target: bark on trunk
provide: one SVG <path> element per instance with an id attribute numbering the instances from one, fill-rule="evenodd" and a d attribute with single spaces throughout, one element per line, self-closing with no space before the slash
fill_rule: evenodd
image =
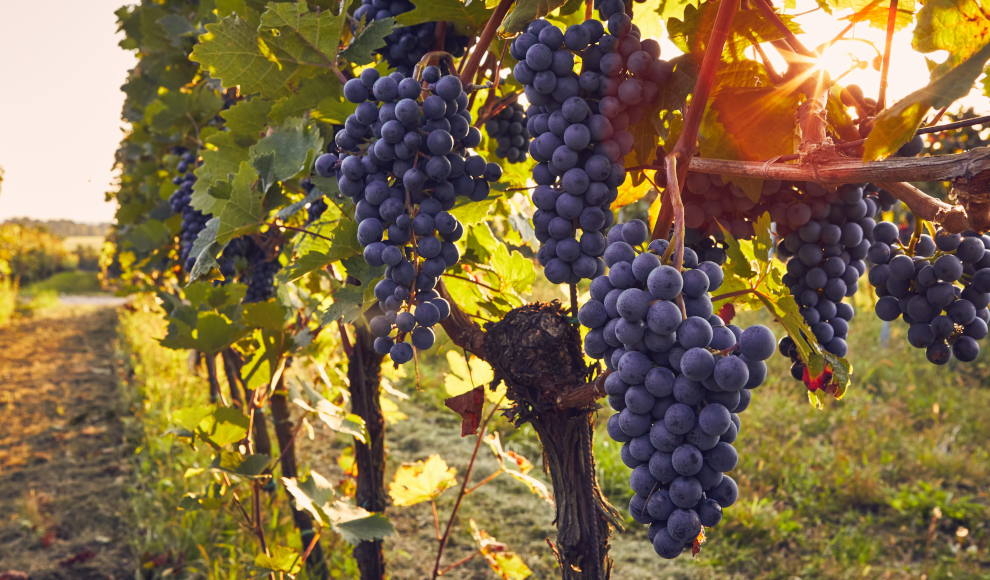
<path id="1" fill-rule="evenodd" d="M 348 370 L 353 413 L 364 419 L 368 435 L 366 444 L 355 439 L 355 458 L 358 471 L 355 498 L 357 505 L 371 512 L 384 512 L 387 500 L 384 485 L 385 459 L 384 450 L 385 422 L 380 403 L 381 364 L 384 358 L 373 349 L 374 337 L 366 326 L 356 325 L 354 342 Z M 358 565 L 362 580 L 385 580 L 385 563 L 382 541 L 361 542 L 352 550 Z"/>
<path id="2" fill-rule="evenodd" d="M 559 401 L 593 380 L 594 369 L 589 369 L 584 362 L 578 327 L 569 324 L 560 302 L 530 304 L 512 311 L 501 321 L 488 327 L 485 334 L 484 351 L 495 372 L 494 386 L 501 381 L 507 384 L 507 395 L 513 404 L 507 415 L 517 424 L 530 422 L 539 436 L 544 450 L 544 470 L 551 476 L 556 504 L 557 541 L 554 548 L 564 580 L 603 580 L 610 577 L 611 561 L 608 556 L 611 527 L 621 528 L 619 514 L 605 499 L 597 483 L 592 445 L 593 437 L 593 414 L 598 407 L 592 398 L 582 407 L 561 408 Z"/>

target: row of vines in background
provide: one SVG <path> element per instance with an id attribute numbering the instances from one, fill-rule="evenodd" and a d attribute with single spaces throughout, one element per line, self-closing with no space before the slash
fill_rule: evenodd
<path id="1" fill-rule="evenodd" d="M 121 174 L 108 271 L 122 292 L 154 292 L 167 317 L 162 346 L 196 352 L 208 371 L 210 403 L 173 412 L 173 437 L 212 450 L 211 463 L 189 476 L 198 489 L 182 497 L 182 511 L 224 510 L 255 547 L 255 573 L 330 578 L 342 543 L 349 543 L 362 580 L 386 577 L 384 538 L 395 532 L 385 510 L 434 501 L 447 488 L 460 487 L 445 526 L 433 503 L 437 545 L 432 578 L 466 562 L 443 560 L 462 499 L 489 478 L 469 486 L 477 451 L 487 443 L 505 473 L 554 506 L 558 536 L 550 545 L 564 578 L 598 579 L 610 576 L 609 538 L 620 518 L 597 487 L 592 450 L 594 413 L 603 394 L 616 412 L 608 426 L 632 472 L 630 512 L 663 558 L 700 550 L 705 533 L 737 499 L 734 440 L 777 341 L 769 328 L 732 326 L 734 309 L 767 309 L 776 321 L 781 351 L 818 406 L 850 386 L 845 340 L 852 311 L 842 300 L 854 294 L 881 232 L 890 252 L 929 258 L 917 248 L 922 225 L 946 209 L 902 184 L 871 184 L 851 172 L 825 189 L 807 167 L 772 163 L 833 139 L 865 159 L 916 154 L 914 132 L 928 113 L 966 94 L 990 53 L 960 35 L 922 45 L 923 52 L 948 49 L 958 56 L 935 68 L 933 84 L 890 108 L 850 87 L 825 90 L 799 58 L 781 73 L 741 49 L 757 39 L 808 57 L 797 23 L 765 2 L 687 4 L 559 1 L 299 2 L 145 0 L 117 12 L 125 48 L 139 57 L 125 84 L 124 119 L 132 124 L 116 155 Z M 441 346 L 457 380 L 446 405 L 463 418 L 462 435 L 475 437 L 475 454 L 460 476 L 438 454 L 399 468 L 386 483 L 386 424 L 393 403 L 382 380 L 383 364 L 404 364 L 411 374 Z M 983 239 L 967 235 L 968 256 L 957 277 L 974 312 L 937 339 L 962 344 L 955 357 L 969 359 L 983 316 Z M 338 458 L 354 479 L 338 486 L 296 454 L 296 441 L 316 423 L 354 440 L 352 450 Z M 533 465 L 485 430 L 499 411 L 517 425 L 530 424 L 539 437 L 552 490 L 527 473 Z M 471 522 L 477 551 L 502 578 L 524 578 L 530 573 L 519 557 Z M 913 199 L 918 228 L 901 249 L 877 222 L 897 201 Z M 571 304 L 525 302 L 539 273 L 568 287 Z M 857 5 L 853 20 L 899 30 L 896 3 Z M 658 21 L 685 55 L 661 60 Z M 644 221 L 619 219 L 623 207 L 649 199 Z M 920 322 L 906 302 L 923 297 L 914 285 L 900 296 L 906 322 Z M 291 513 L 293 531 L 268 524 L 276 506 Z M 925 22 L 953 7 L 926 6 L 917 17 Z M 805 141 L 798 152 L 793 139 L 796 109 Z M 703 163 L 722 160 L 725 170 L 704 170 Z M 772 179 L 796 167 L 803 174 Z"/>

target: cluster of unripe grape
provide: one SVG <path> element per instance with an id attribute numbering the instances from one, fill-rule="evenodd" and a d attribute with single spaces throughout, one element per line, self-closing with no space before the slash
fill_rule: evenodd
<path id="1" fill-rule="evenodd" d="M 640 32 L 625 13 L 622 0 L 604 0 L 599 15 L 608 22 L 608 30 L 597 20 L 590 20 L 563 31 L 545 20 L 534 21 L 511 45 L 510 54 L 518 60 L 512 75 L 522 84 L 529 103 L 527 128 L 533 139 L 528 150 L 535 161 L 532 178 L 538 186 L 532 197 L 537 209 L 532 219 L 537 238 L 544 244 L 538 255 L 548 281 L 555 283 L 572 283 L 604 274 L 605 231 L 614 223 L 614 214 L 609 208 L 626 176 L 622 158 L 633 150 L 634 138 L 627 128 L 641 121 L 673 70 L 669 63 L 659 60 L 661 46 L 653 39 L 640 40 Z M 581 55 L 581 73 L 575 72 L 575 55 Z"/>
<path id="2" fill-rule="evenodd" d="M 610 273 L 592 279 L 590 300 L 580 308 L 578 319 L 588 329 L 584 351 L 593 358 L 603 358 L 612 373 L 604 380 L 609 403 L 616 412 L 607 423 L 609 437 L 622 444 L 622 461 L 631 468 L 630 485 L 635 493 L 628 509 L 638 523 L 649 524 L 648 537 L 659 556 L 670 559 L 693 547 L 703 527 L 717 526 L 722 517 L 722 509 L 731 506 L 739 496 L 735 481 L 723 473 L 734 469 L 739 459 L 732 445 L 741 427 L 738 415 L 750 405 L 751 390 L 761 385 L 767 376 L 766 360 L 774 353 L 776 342 L 772 332 L 761 325 L 742 330 L 713 314 L 709 292 L 719 288 L 724 277 L 718 264 L 698 261 L 692 249 L 684 248 L 684 272 L 660 261 L 669 244 L 665 239 L 648 242 L 648 228 L 644 222 L 634 220 L 611 228 L 605 254 Z"/>
<path id="3" fill-rule="evenodd" d="M 872 264 L 868 278 L 879 297 L 874 310 L 881 320 L 892 321 L 901 318 L 908 324 L 908 342 L 914 347 L 926 350 L 926 357 L 933 364 L 944 365 L 953 357 L 963 362 L 973 362 L 979 353 L 979 343 L 987 334 L 987 324 L 990 318 L 990 237 L 969 230 L 961 234 L 950 234 L 940 227 L 933 238 L 925 234 L 918 236 L 912 247 L 899 239 L 897 226 L 890 222 L 880 222 L 874 230 L 874 242 L 867 252 Z"/>
<path id="4" fill-rule="evenodd" d="M 459 196 L 478 202 L 488 197 L 491 183 L 501 178 L 501 167 L 467 151 L 481 142 L 480 131 L 472 126 L 467 93 L 455 75 L 442 75 L 438 67 L 430 66 L 423 70 L 426 91 L 420 81 L 397 72 L 381 78 L 375 69 L 364 70 L 359 78 L 349 80 L 344 87 L 345 98 L 358 106 L 335 138 L 340 154 L 325 154 L 316 160 L 316 171 L 323 177 L 337 176 L 340 191 L 355 202 L 354 220 L 358 223 L 358 241 L 364 248 L 364 260 L 373 267 L 386 266 L 384 277 L 374 288 L 382 313 L 370 321 L 377 351 L 401 365 L 413 358 L 413 346 L 422 351 L 432 347 L 436 338 L 432 327 L 449 315 L 451 306 L 434 290 L 445 270 L 455 265 L 461 256 L 455 242 L 465 234 L 463 226 L 450 212 Z"/>

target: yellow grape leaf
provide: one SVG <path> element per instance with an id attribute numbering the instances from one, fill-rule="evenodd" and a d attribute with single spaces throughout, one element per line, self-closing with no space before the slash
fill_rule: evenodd
<path id="1" fill-rule="evenodd" d="M 358 474 L 358 470 L 356 462 L 354 445 L 351 445 L 343 450 L 337 460 L 338 465 L 341 467 L 345 474 L 351 477 L 356 477 Z"/>
<path id="2" fill-rule="evenodd" d="M 456 396 L 467 392 L 481 385 L 485 386 L 486 397 L 490 402 L 497 403 L 501 401 L 505 394 L 507 388 L 502 383 L 494 392 L 486 387 L 494 380 L 494 372 L 488 363 L 472 355 L 469 362 L 465 360 L 461 353 L 453 350 L 448 350 L 446 356 L 451 371 L 445 377 L 445 385 L 447 393 L 451 396 Z"/>
<path id="3" fill-rule="evenodd" d="M 612 210 L 634 203 L 644 197 L 653 186 L 649 181 L 645 180 L 638 185 L 633 185 L 633 178 L 632 173 L 627 173 L 625 180 L 618 188 L 618 197 L 611 205 Z"/>
<path id="4" fill-rule="evenodd" d="M 403 464 L 397 471 L 393 481 L 389 485 L 389 494 L 396 506 L 409 506 L 434 499 L 439 496 L 442 492 L 456 484 L 456 468 L 448 468 L 444 460 L 439 455 L 433 454 L 425 461 Z"/>
<path id="5" fill-rule="evenodd" d="M 517 471 L 506 469 L 505 472 L 512 477 L 528 486 L 530 491 L 551 505 L 555 503 L 552 495 L 545 484 L 533 477 Z"/>
<path id="6" fill-rule="evenodd" d="M 394 424 L 409 417 L 399 410 L 398 405 L 393 401 L 382 394 L 380 397 L 380 403 L 385 420 L 390 424 Z"/>
<path id="7" fill-rule="evenodd" d="M 502 448 L 498 432 L 491 432 L 486 436 L 485 441 L 491 448 L 496 457 L 500 465 L 504 470 L 503 458 L 515 463 L 522 473 L 527 473 L 533 468 L 533 464 L 526 458 L 519 454 L 513 451 L 506 451 Z"/>
<path id="8" fill-rule="evenodd" d="M 472 535 L 477 543 L 482 554 L 494 572 L 503 580 L 523 580 L 533 574 L 527 566 L 518 554 L 508 551 L 505 544 L 497 541 L 485 531 L 478 528 L 476 522 L 471 518 L 470 525 Z"/>
<path id="9" fill-rule="evenodd" d="M 648 208 L 648 227 L 653 228 L 656 224 L 661 207 L 662 192 L 658 192 L 654 200 Z"/>

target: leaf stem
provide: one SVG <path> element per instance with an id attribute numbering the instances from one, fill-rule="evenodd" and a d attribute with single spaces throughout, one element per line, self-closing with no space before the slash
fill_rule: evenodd
<path id="1" fill-rule="evenodd" d="M 787 42 L 795 51 L 804 56 L 810 58 L 815 58 L 817 55 L 804 46 L 801 42 L 774 11 L 768 0 L 752 0 L 752 1 L 768 21 L 775 26 L 778 30 L 785 38 Z M 721 57 L 721 46 L 720 49 L 717 57 Z M 706 55 L 710 48 L 706 48 Z"/>
<path id="2" fill-rule="evenodd" d="M 494 472 L 490 475 L 466 491 L 465 491 L 464 495 L 468 495 L 480 487 L 495 479 L 498 476 L 505 471 L 502 467 L 500 469 Z"/>
<path id="3" fill-rule="evenodd" d="M 898 0 L 890 0 L 888 15 L 884 53 L 883 57 L 880 84 L 875 112 L 877 113 L 885 108 L 885 101 L 888 82 L 889 63 L 891 54 L 892 42 L 897 14 Z"/>
<path id="4" fill-rule="evenodd" d="M 474 466 L 481 443 L 488 424 L 494 414 L 499 409 L 500 401 L 492 409 L 486 417 L 479 430 L 476 443 L 457 498 L 445 528 L 438 550 L 436 561 L 432 575 L 432 579 L 434 580 L 441 575 L 440 566 L 443 553 L 455 518 L 466 490 L 470 476 Z"/>
<path id="5" fill-rule="evenodd" d="M 479 38 L 474 50 L 470 56 L 468 62 L 460 76 L 461 82 L 465 84 L 472 81 L 477 71 L 483 57 L 487 52 L 489 46 L 495 35 L 498 28 L 502 23 L 510 8 L 516 0 L 500 0 Z"/>
<path id="6" fill-rule="evenodd" d="M 469 555 L 454 563 L 446 567 L 436 575 L 441 576 L 447 572 L 467 562 L 476 556 L 482 553 L 480 549 L 473 552 Z"/>
<path id="7" fill-rule="evenodd" d="M 447 277 L 454 278 L 466 281 L 483 287 L 495 292 L 503 293 L 501 290 L 494 288 L 489 285 L 479 282 L 469 278 L 453 274 L 445 273 L 441 276 Z"/>

